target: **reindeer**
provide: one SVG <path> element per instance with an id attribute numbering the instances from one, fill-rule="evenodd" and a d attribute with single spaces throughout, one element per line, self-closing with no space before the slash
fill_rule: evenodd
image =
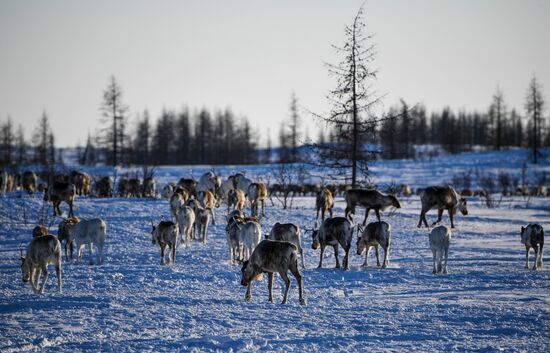
<path id="1" fill-rule="evenodd" d="M 339 217 L 325 219 L 319 229 L 313 229 L 312 234 L 312 249 L 315 250 L 321 247 L 320 259 L 318 268 L 322 268 L 322 264 L 326 246 L 329 245 L 333 246 L 336 263 L 336 268 L 340 268 L 340 265 L 338 257 L 338 245 L 341 245 L 345 251 L 344 265 L 344 269 L 349 269 L 349 253 L 351 246 L 353 231 L 353 226 L 349 218 Z"/>
<path id="2" fill-rule="evenodd" d="M 429 242 L 433 257 L 434 267 L 433 272 L 434 274 L 439 273 L 448 274 L 447 267 L 449 245 L 451 240 L 451 231 L 445 226 L 439 226 L 432 229 L 429 235 Z M 441 264 L 444 256 L 445 262 L 443 267 Z"/>
<path id="3" fill-rule="evenodd" d="M 36 173 L 35 173 L 31 171 L 25 171 L 22 176 L 22 187 L 23 189 L 31 194 L 35 192 L 36 191 L 37 177 Z"/>
<path id="4" fill-rule="evenodd" d="M 228 213 L 232 206 L 233 208 L 237 210 L 242 210 L 244 207 L 246 202 L 246 198 L 244 193 L 242 190 L 238 189 L 230 189 L 227 194 L 227 196 Z"/>
<path id="5" fill-rule="evenodd" d="M 332 210 L 334 206 L 334 199 L 329 189 L 325 188 L 317 193 L 316 200 L 316 221 L 319 216 L 319 211 L 321 210 L 322 221 L 324 221 L 326 211 L 330 212 L 329 213 L 331 218 L 333 217 L 333 212 Z"/>
<path id="6" fill-rule="evenodd" d="M 219 207 L 219 204 L 211 191 L 207 190 L 200 190 L 202 191 L 198 191 L 198 200 L 202 207 L 206 209 L 211 213 L 213 226 L 214 225 L 216 225 L 215 219 L 214 208 Z"/>
<path id="7" fill-rule="evenodd" d="M 357 189 L 351 189 L 346 192 L 345 198 L 347 205 L 345 212 L 346 217 L 350 218 L 350 214 L 355 214 L 356 204 L 366 208 L 365 217 L 362 224 L 365 225 L 371 208 L 375 210 L 378 221 L 381 221 L 380 214 L 380 210 L 385 210 L 390 207 L 401 208 L 400 204 L 395 196 L 384 194 L 377 190 Z"/>
<path id="8" fill-rule="evenodd" d="M 159 244 L 161 251 L 161 260 L 160 264 L 164 265 L 176 262 L 176 256 L 177 242 L 179 231 L 178 224 L 170 221 L 161 221 L 156 227 L 151 221 L 152 231 L 152 244 L 154 245 Z M 165 260 L 165 254 L 166 248 L 172 249 L 172 258 L 170 258 L 170 254 L 168 253 L 168 258 L 169 259 Z"/>
<path id="9" fill-rule="evenodd" d="M 34 293 L 43 294 L 45 285 L 47 281 L 48 275 L 47 265 L 54 264 L 56 272 L 59 292 L 62 293 L 61 264 L 61 245 L 59 241 L 55 236 L 49 235 L 35 237 L 30 243 L 27 249 L 26 257 L 24 257 L 21 249 L 21 260 L 22 280 L 26 283 L 30 281 Z M 39 289 L 40 276 L 43 271 L 44 277 Z"/>
<path id="10" fill-rule="evenodd" d="M 192 208 L 188 206 L 182 206 L 179 210 L 176 217 L 179 229 L 186 246 L 187 246 L 188 242 L 192 237 L 192 234 L 196 220 L 196 215 Z"/>
<path id="11" fill-rule="evenodd" d="M 299 227 L 295 224 L 291 223 L 281 223 L 277 222 L 272 228 L 270 232 L 267 236 L 267 239 L 278 241 L 286 241 L 290 242 L 296 246 L 301 258 L 302 268 L 305 269 L 303 249 L 301 245 L 301 236 Z"/>
<path id="12" fill-rule="evenodd" d="M 65 225 L 69 235 L 69 242 L 74 242 L 77 250 L 77 264 L 79 263 L 82 256 L 84 246 L 88 245 L 90 256 L 90 264 L 94 264 L 93 255 L 93 246 L 96 245 L 98 252 L 98 264 L 103 264 L 103 258 L 104 246 L 106 235 L 106 224 L 103 220 L 95 218 L 97 219 L 82 220 L 75 224 L 67 223 Z"/>
<path id="13" fill-rule="evenodd" d="M 55 182 L 46 188 L 44 192 L 44 201 L 48 201 L 52 202 L 54 213 L 54 217 L 57 215 L 61 215 L 60 204 L 64 201 L 69 205 L 70 209 L 69 213 L 69 217 L 74 217 L 73 206 L 75 194 L 75 187 L 73 184 L 65 182 L 59 182 L 55 181 Z"/>
<path id="14" fill-rule="evenodd" d="M 525 245 L 526 251 L 526 256 L 525 269 L 529 269 L 529 253 L 531 248 L 533 248 L 535 255 L 534 263 L 532 269 L 536 270 L 543 267 L 543 257 L 544 235 L 544 231 L 542 226 L 538 224 L 530 224 L 525 227 L 521 227 L 521 243 Z"/>
<path id="15" fill-rule="evenodd" d="M 71 226 L 75 225 L 80 221 L 78 217 L 69 217 L 60 222 L 58 226 L 58 239 L 63 246 L 63 241 L 65 241 L 64 249 L 66 261 L 70 260 L 69 259 L 68 254 L 68 249 L 70 246 L 70 259 L 73 260 L 74 244 L 74 240 L 70 239 L 69 229 L 68 229 L 67 225 L 71 225 Z"/>
<path id="16" fill-rule="evenodd" d="M 422 206 L 418 227 L 419 229 L 422 225 L 422 221 L 428 228 L 428 224 L 426 218 L 426 213 L 431 209 L 438 208 L 438 219 L 431 225 L 434 226 L 442 220 L 443 211 L 446 209 L 448 212 L 451 224 L 451 228 L 454 228 L 453 217 L 457 209 L 464 215 L 468 215 L 467 202 L 455 189 L 449 186 L 433 186 L 419 190 Z"/>
<path id="17" fill-rule="evenodd" d="M 266 185 L 260 182 L 256 182 L 250 184 L 248 188 L 247 197 L 250 202 L 251 206 L 251 211 L 252 215 L 258 215 L 258 203 L 261 203 L 261 217 L 265 216 L 264 211 L 264 204 L 268 194 Z"/>
<path id="18" fill-rule="evenodd" d="M 241 285 L 247 286 L 247 291 L 245 295 L 245 300 L 249 301 L 251 298 L 251 285 L 252 281 L 261 279 L 263 273 L 268 273 L 268 281 L 269 301 L 273 303 L 273 297 L 272 293 L 274 273 L 279 273 L 285 283 L 285 291 L 281 304 L 286 304 L 288 294 L 290 287 L 290 280 L 286 272 L 290 271 L 297 280 L 299 292 L 299 300 L 301 305 L 305 305 L 307 301 L 303 298 L 302 277 L 298 269 L 298 262 L 297 249 L 296 245 L 285 241 L 280 241 L 262 240 L 254 250 L 249 259 L 244 262 L 241 270 L 242 274 Z"/>
<path id="19" fill-rule="evenodd" d="M 368 267 L 368 256 L 371 247 L 375 247 L 377 264 L 378 268 L 380 266 L 379 255 L 379 247 L 382 246 L 384 253 L 384 259 L 382 268 L 386 268 L 388 264 L 388 256 L 390 248 L 391 238 L 391 226 L 385 222 L 374 222 L 368 224 L 364 231 L 361 226 L 358 226 L 358 230 L 360 234 L 357 241 L 357 255 L 361 255 L 366 249 L 365 260 L 363 266 Z"/>
<path id="20" fill-rule="evenodd" d="M 100 179 L 96 181 L 96 190 L 97 196 L 101 198 L 105 198 L 112 197 L 112 187 L 113 187 L 111 178 L 109 176 L 105 176 L 100 178 Z"/>

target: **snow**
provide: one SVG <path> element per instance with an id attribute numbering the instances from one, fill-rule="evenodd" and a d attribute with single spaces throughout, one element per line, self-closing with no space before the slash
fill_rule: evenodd
<path id="1" fill-rule="evenodd" d="M 356 255 L 355 239 L 351 251 L 351 270 L 336 270 L 332 249 L 327 250 L 323 269 L 316 269 L 320 253 L 311 249 L 311 236 L 307 234 L 302 237 L 307 269 L 303 271 L 306 306 L 299 305 L 296 282 L 292 276 L 288 304 L 281 306 L 283 283 L 277 275 L 274 290 L 275 304 L 267 303 L 267 277 L 253 285 L 251 302 L 244 301 L 245 287 L 240 286 L 240 266 L 229 266 L 222 208 L 216 213 L 219 225 L 210 225 L 207 245 L 193 242 L 189 248 L 179 247 L 176 265 L 160 266 L 160 249 L 151 243 L 150 222 L 169 217 L 168 200 L 76 198 L 75 213 L 82 218 L 102 217 L 108 225 L 104 266 L 88 266 L 89 254 L 86 249 L 81 264 L 63 262 L 63 294 L 58 293 L 53 267 L 43 295 L 33 294 L 30 285 L 22 283 L 18 256 L 20 243 L 29 243 L 34 223 L 43 209 L 42 195 L 0 194 L 0 351 L 114 351 L 118 352 L 151 351 L 228 351 L 239 352 L 262 351 L 442 351 L 550 351 L 550 272 L 546 266 L 540 271 L 524 270 L 525 250 L 520 241 L 520 226 L 536 221 L 548 229 L 550 225 L 549 198 L 505 197 L 498 208 L 488 209 L 479 198 L 469 198 L 469 216 L 456 215 L 449 256 L 449 275 L 433 275 L 427 228 L 416 229 L 420 205 L 418 197 L 401 198 L 402 210 L 381 215 L 393 228 L 389 268 L 376 268 L 372 250 L 369 268 L 361 268 L 365 256 Z M 498 158 L 498 153 L 463 154 L 425 162 L 399 161 L 379 161 L 373 167 L 375 180 L 381 183 L 391 180 L 422 186 L 475 166 L 495 170 L 506 169 L 516 173 L 521 167 L 521 151 L 507 151 Z M 276 222 L 293 222 L 310 229 L 315 217 L 313 197 L 297 197 L 291 211 L 267 203 L 267 217 L 261 222 L 265 233 Z M 160 176 L 166 181 L 184 176 L 192 169 L 195 176 L 210 167 L 162 167 Z M 249 169 L 256 174 L 269 171 L 270 166 L 238 167 L 233 170 Z M 342 198 L 338 196 L 334 215 L 342 215 L 345 206 Z M 434 221 L 437 212 L 430 211 L 427 221 Z M 107 172 L 108 168 L 98 168 L 94 174 Z M 58 219 L 50 229 L 56 235 Z M 67 214 L 69 208 L 62 204 L 61 209 Z M 442 222 L 450 225 L 446 213 Z M 548 170 L 546 165 L 536 170 Z"/>

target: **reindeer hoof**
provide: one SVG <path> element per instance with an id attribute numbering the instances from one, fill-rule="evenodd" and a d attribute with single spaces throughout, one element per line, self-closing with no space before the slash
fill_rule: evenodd
<path id="1" fill-rule="evenodd" d="M 380 268 L 385 269 L 387 266 L 385 264 Z"/>
<path id="2" fill-rule="evenodd" d="M 305 305 L 303 306 L 307 305 L 307 303 L 305 299 L 301 299 L 300 301 L 300 305 Z"/>
<path id="3" fill-rule="evenodd" d="M 281 303 L 281 305 L 287 304 L 287 301 L 285 300 L 284 299 Z"/>
<path id="4" fill-rule="evenodd" d="M 250 301 L 251 300 L 251 296 L 249 296 L 245 295 L 244 299 L 246 300 L 244 301 Z"/>
<path id="5" fill-rule="evenodd" d="M 435 274 L 438 272 L 435 270 L 433 270 L 432 273 Z"/>
<path id="6" fill-rule="evenodd" d="M 448 274 L 448 273 L 447 269 L 445 269 L 441 272 L 444 274 Z"/>

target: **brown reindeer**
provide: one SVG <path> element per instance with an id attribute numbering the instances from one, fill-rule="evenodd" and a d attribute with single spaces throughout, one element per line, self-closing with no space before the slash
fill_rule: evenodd
<path id="1" fill-rule="evenodd" d="M 451 228 L 454 228 L 453 217 L 457 209 L 464 215 L 468 214 L 466 198 L 465 200 L 454 188 L 447 186 L 433 186 L 419 190 L 422 206 L 418 227 L 421 228 L 423 221 L 426 227 L 429 227 L 426 219 L 426 213 L 431 209 L 438 209 L 438 219 L 431 225 L 434 226 L 442 220 L 443 211 L 446 209 L 448 212 L 451 224 Z"/>
<path id="2" fill-rule="evenodd" d="M 347 205 L 345 212 L 346 217 L 350 218 L 350 214 L 355 214 L 355 209 L 357 205 L 362 206 L 366 208 L 365 217 L 362 224 L 365 226 L 370 210 L 374 209 L 379 222 L 381 221 L 380 212 L 381 210 L 385 210 L 390 207 L 401 208 L 400 204 L 396 197 L 392 195 L 386 195 L 377 190 L 359 189 L 351 189 L 346 192 L 345 198 Z"/>

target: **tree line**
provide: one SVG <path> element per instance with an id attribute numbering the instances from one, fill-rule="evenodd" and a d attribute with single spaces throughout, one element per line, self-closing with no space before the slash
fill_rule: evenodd
<path id="1" fill-rule="evenodd" d="M 154 122 L 147 109 L 131 120 L 128 113 L 129 109 L 122 101 L 122 90 L 113 76 L 103 95 L 101 127 L 95 135 L 88 135 L 85 145 L 77 147 L 77 155 L 80 163 L 86 165 L 101 163 L 112 165 L 131 164 L 140 165 L 247 164 L 277 162 L 291 163 L 300 161 L 299 145 L 310 143 L 301 130 L 304 125 L 296 96 L 291 96 L 289 117 L 280 126 L 277 159 L 273 159 L 271 140 L 268 136 L 267 148 L 258 150 L 259 139 L 246 118 L 238 118 L 230 110 L 211 112 L 204 108 L 192 113 L 186 107 L 180 111 L 164 109 Z M 441 145 L 448 153 L 459 153 L 480 147 L 498 150 L 511 147 L 528 147 L 532 149 L 533 160 L 540 157 L 539 146 L 550 146 L 550 130 L 546 125 L 544 114 L 546 103 L 538 80 L 534 76 L 528 85 L 523 112 L 508 108 L 501 90 L 497 89 L 486 111 L 482 112 L 454 111 L 447 107 L 438 112 L 428 113 L 426 107 L 421 104 L 410 106 L 403 100 L 389 109 L 385 119 L 381 119 L 375 127 L 368 125 L 357 135 L 361 145 L 376 144 L 379 157 L 386 159 L 416 158 L 414 145 Z M 15 125 L 10 117 L 0 123 L 0 168 L 32 163 L 47 166 L 62 162 L 61 155 L 56 153 L 54 133 L 51 128 L 48 114 L 45 110 L 38 120 L 30 141 L 26 141 L 23 127 Z M 320 146 L 331 146 L 328 153 L 321 148 L 319 153 L 328 156 L 344 153 L 350 154 L 348 135 L 354 136 L 345 128 L 352 123 L 342 126 L 331 126 L 329 134 L 321 131 L 315 145 Z M 345 113 L 336 112 L 331 119 L 336 120 Z M 334 163 L 342 163 L 342 158 L 334 158 Z"/>
<path id="2" fill-rule="evenodd" d="M 390 114 L 397 118 L 385 120 L 378 129 L 378 140 L 382 146 L 381 153 L 382 157 L 387 159 L 408 158 L 415 158 L 415 150 L 412 145 L 423 145 L 430 144 L 441 145 L 448 153 L 458 153 L 466 151 L 470 151 L 479 146 L 490 149 L 499 150 L 510 147 L 531 147 L 534 163 L 540 157 L 539 146 L 550 146 L 550 129 L 546 128 L 546 123 L 542 113 L 545 107 L 545 103 L 538 80 L 534 76 L 529 84 L 525 98 L 524 114 L 514 108 L 508 109 L 502 92 L 498 87 L 486 112 L 472 112 L 460 111 L 456 112 L 447 107 L 441 111 L 428 114 L 426 108 L 421 104 L 411 107 L 404 101 L 390 109 Z"/>
<path id="3" fill-rule="evenodd" d="M 17 169 L 18 166 L 28 164 L 36 164 L 45 166 L 52 165 L 61 159 L 57 154 L 55 146 L 55 138 L 49 122 L 49 118 L 45 110 L 40 117 L 34 130 L 32 135 L 31 142 L 26 140 L 23 126 L 20 123 L 16 128 L 10 116 L 4 121 L 0 121 L 0 169 L 9 168 Z"/>
<path id="4" fill-rule="evenodd" d="M 103 149 L 104 162 L 111 165 L 130 164 L 162 165 L 197 164 L 251 164 L 258 163 L 257 138 L 247 118 L 238 118 L 229 110 L 212 113 L 204 108 L 193 114 L 186 108 L 179 112 L 164 109 L 154 124 L 151 120 L 147 110 L 138 115 L 133 128 L 128 127 L 128 108 L 123 102 L 121 89 L 115 78 L 111 77 L 107 88 L 104 92 L 102 107 L 103 117 L 101 121 L 104 129 L 102 134 L 95 143 Z M 80 156 L 81 163 L 85 164 L 90 163 L 88 153 L 96 150 L 90 138 Z"/>

